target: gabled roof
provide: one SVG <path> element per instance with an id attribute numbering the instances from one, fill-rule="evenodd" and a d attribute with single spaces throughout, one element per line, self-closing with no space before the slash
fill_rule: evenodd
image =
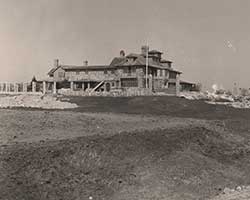
<path id="1" fill-rule="evenodd" d="M 126 62 L 127 60 L 127 58 L 125 57 L 115 57 L 111 62 L 110 66 L 113 67 L 118 66 L 116 65 L 120 65 Z"/>
<path id="2" fill-rule="evenodd" d="M 58 67 L 52 68 L 48 73 L 48 75 L 53 75 L 54 72 L 59 68 L 61 67 L 59 65 Z"/>
<path id="3" fill-rule="evenodd" d="M 125 57 L 115 57 L 112 61 L 110 65 L 111 67 L 115 67 L 132 66 L 145 66 L 146 64 L 146 59 L 145 55 L 138 54 L 132 53 Z M 175 70 L 163 64 L 164 62 L 168 63 L 172 63 L 171 61 L 163 60 L 163 63 L 156 61 L 149 57 L 148 62 L 148 66 L 150 67 L 162 69 L 167 69 L 170 71 L 178 73 L 182 73 L 182 72 Z M 126 58 L 136 58 L 132 60 Z"/>

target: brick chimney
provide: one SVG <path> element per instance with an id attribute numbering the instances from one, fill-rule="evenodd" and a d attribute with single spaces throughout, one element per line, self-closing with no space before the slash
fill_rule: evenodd
<path id="1" fill-rule="evenodd" d="M 122 50 L 120 52 L 120 57 L 125 57 L 125 52 L 126 51 Z"/>
<path id="2" fill-rule="evenodd" d="M 142 55 L 146 55 L 149 50 L 149 46 L 145 45 L 144 44 L 141 48 L 141 53 Z"/>
<path id="3" fill-rule="evenodd" d="M 59 65 L 59 59 L 54 59 L 54 68 L 57 68 Z"/>
<path id="4" fill-rule="evenodd" d="M 88 66 L 88 61 L 86 59 L 84 62 L 84 66 Z"/>

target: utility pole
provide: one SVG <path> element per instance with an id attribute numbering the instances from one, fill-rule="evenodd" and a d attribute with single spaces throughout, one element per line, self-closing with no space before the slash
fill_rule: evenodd
<path id="1" fill-rule="evenodd" d="M 147 41 L 146 50 L 146 88 L 148 88 L 148 49 L 149 51 L 148 47 L 148 43 Z"/>

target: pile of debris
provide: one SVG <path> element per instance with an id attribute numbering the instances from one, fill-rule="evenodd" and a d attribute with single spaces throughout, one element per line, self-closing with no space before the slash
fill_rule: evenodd
<path id="1" fill-rule="evenodd" d="M 181 92 L 179 96 L 190 100 L 205 100 L 215 102 L 233 102 L 234 100 L 234 96 L 223 93 L 225 94 L 219 94 L 208 92 Z"/>
<path id="2" fill-rule="evenodd" d="M 250 199 L 250 186 L 237 186 L 235 189 L 225 188 L 222 193 L 223 194 L 221 194 L 211 200 L 246 200 Z"/>
<path id="3" fill-rule="evenodd" d="M 216 105 L 225 105 L 230 106 L 236 108 L 250 108 L 250 96 L 235 95 L 223 93 L 224 94 L 219 94 L 207 92 L 182 92 L 179 96 L 190 100 L 205 100 L 206 103 Z"/>
<path id="4" fill-rule="evenodd" d="M 0 108 L 7 108 L 20 107 L 33 108 L 52 109 L 70 109 L 78 107 L 77 105 L 72 103 L 59 101 L 56 97 L 51 96 L 47 95 L 24 94 L 23 94 L 22 95 L 12 96 L 1 96 L 0 99 Z"/>

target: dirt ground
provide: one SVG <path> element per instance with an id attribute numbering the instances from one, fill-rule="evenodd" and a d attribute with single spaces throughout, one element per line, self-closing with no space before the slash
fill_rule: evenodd
<path id="1" fill-rule="evenodd" d="M 225 187 L 232 188 L 244 185 L 250 185 L 249 169 L 250 165 L 250 111 L 210 105 L 200 101 L 190 101 L 174 97 L 145 97 L 123 98 L 86 97 L 65 99 L 77 103 L 80 107 L 76 109 L 67 111 L 23 109 L 0 109 L 0 199 L 8 200 L 59 199 L 65 200 L 96 199 L 114 200 L 163 199 L 175 200 L 190 199 L 230 199 L 229 197 L 221 196 Z M 250 199 L 249 192 L 244 192 L 239 199 Z"/>

